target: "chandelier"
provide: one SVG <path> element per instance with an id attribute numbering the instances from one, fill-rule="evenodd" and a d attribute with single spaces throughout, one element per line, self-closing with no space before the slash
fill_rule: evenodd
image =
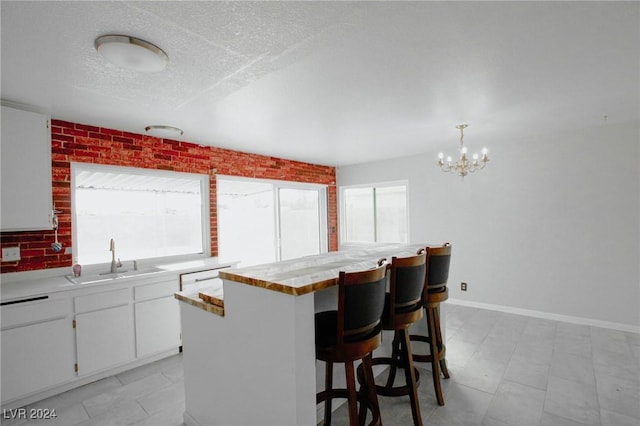
<path id="1" fill-rule="evenodd" d="M 475 152 L 470 160 L 467 156 L 467 149 L 464 145 L 464 135 L 463 130 L 469 126 L 466 124 L 461 124 L 455 127 L 460 130 L 460 135 L 459 156 L 456 162 L 454 164 L 452 157 L 448 156 L 445 161 L 444 155 L 441 151 L 438 156 L 438 164 L 443 172 L 456 172 L 460 177 L 464 178 L 468 173 L 483 169 L 488 161 L 489 161 L 487 148 L 483 148 L 481 157 Z"/>

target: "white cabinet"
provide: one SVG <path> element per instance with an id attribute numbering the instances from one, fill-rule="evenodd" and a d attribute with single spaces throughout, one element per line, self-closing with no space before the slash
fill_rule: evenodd
<path id="1" fill-rule="evenodd" d="M 49 216 L 52 206 L 51 147 L 51 140 L 48 116 L 32 112 L 11 108 L 2 104 L 0 119 L 1 123 L 0 167 L 1 181 L 1 227 L 3 231 L 16 230 L 37 230 L 50 229 Z"/>
<path id="2" fill-rule="evenodd" d="M 75 379 L 74 364 L 74 335 L 70 312 L 70 303 L 68 299 L 51 300 L 45 295 L 41 300 L 19 301 L 2 307 L 2 322 L 1 341 L 2 345 L 1 364 L 1 374 L 2 402 L 34 393 Z"/>
<path id="3" fill-rule="evenodd" d="M 136 352 L 137 357 L 141 357 L 180 347 L 180 317 L 178 301 L 174 298 L 173 294 L 178 291 L 178 282 L 176 278 L 161 283 L 139 286 L 134 288 L 135 310 Z"/>
<path id="4" fill-rule="evenodd" d="M 77 313 L 75 317 L 77 356 L 77 367 L 78 375 L 85 375 L 126 363 L 135 358 L 134 349 L 135 336 L 134 338 L 132 307 L 130 303 L 130 290 L 125 288 L 75 297 L 74 303 L 76 312 L 88 311 L 83 313 Z"/>

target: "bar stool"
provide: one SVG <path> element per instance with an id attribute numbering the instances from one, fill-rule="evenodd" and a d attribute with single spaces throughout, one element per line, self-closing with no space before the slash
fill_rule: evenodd
<path id="1" fill-rule="evenodd" d="M 440 373 L 447 380 L 450 376 L 446 364 L 446 347 L 442 338 L 439 313 L 440 303 L 448 299 L 448 290 L 447 285 L 452 248 L 450 243 L 446 243 L 441 247 L 427 247 L 426 272 L 426 279 L 423 294 L 422 301 L 426 315 L 428 335 L 411 335 L 410 340 L 428 343 L 430 352 L 428 355 L 413 353 L 414 362 L 427 362 L 431 364 L 432 375 L 437 402 L 441 406 L 445 404 L 440 379 Z"/>
<path id="2" fill-rule="evenodd" d="M 368 408 L 372 413 L 371 425 L 381 425 L 380 410 L 374 384 L 371 357 L 371 352 L 381 344 L 381 317 L 384 310 L 386 281 L 385 277 L 387 268 L 386 259 L 381 259 L 375 269 L 359 272 L 340 272 L 338 286 L 338 309 L 333 311 L 318 312 L 315 317 L 316 359 L 326 362 L 325 390 L 316 394 L 317 404 L 325 401 L 325 425 L 331 425 L 331 402 L 333 398 L 346 398 L 348 402 L 350 425 L 364 424 Z M 345 363 L 347 389 L 333 389 L 333 363 Z M 370 384 L 357 393 L 356 388 L 354 362 L 361 359 L 364 367 L 365 382 Z M 360 414 L 358 415 L 357 400 L 360 400 Z"/>
<path id="3" fill-rule="evenodd" d="M 390 267 L 390 290 L 385 299 L 385 309 L 382 319 L 382 330 L 394 330 L 394 336 L 391 357 L 373 357 L 372 365 L 389 365 L 389 374 L 385 385 L 376 385 L 376 391 L 379 395 L 396 397 L 409 394 L 414 425 L 422 425 L 422 421 L 417 390 L 419 383 L 419 374 L 413 363 L 409 332 L 409 327 L 422 318 L 422 305 L 421 300 L 425 281 L 426 267 L 426 253 L 423 248 L 421 253 L 410 257 L 400 258 L 393 257 Z M 406 384 L 401 386 L 393 386 L 398 367 L 404 370 Z M 361 384 L 366 385 L 364 373 L 358 368 L 358 378 Z"/>

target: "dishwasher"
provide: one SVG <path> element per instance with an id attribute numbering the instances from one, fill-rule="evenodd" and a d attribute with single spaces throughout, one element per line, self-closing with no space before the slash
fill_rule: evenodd
<path id="1" fill-rule="evenodd" d="M 200 291 L 205 290 L 218 289 L 222 292 L 222 281 L 219 277 L 219 271 L 222 269 L 229 268 L 229 266 L 225 266 L 206 270 L 194 272 L 189 272 L 180 274 L 180 291 L 184 292 L 190 295 L 197 295 Z"/>

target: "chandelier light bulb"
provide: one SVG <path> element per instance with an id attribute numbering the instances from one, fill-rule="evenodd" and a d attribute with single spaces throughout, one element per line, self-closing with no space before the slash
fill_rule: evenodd
<path id="1" fill-rule="evenodd" d="M 438 155 L 438 157 L 440 160 L 444 159 L 444 155 L 441 151 Z"/>

